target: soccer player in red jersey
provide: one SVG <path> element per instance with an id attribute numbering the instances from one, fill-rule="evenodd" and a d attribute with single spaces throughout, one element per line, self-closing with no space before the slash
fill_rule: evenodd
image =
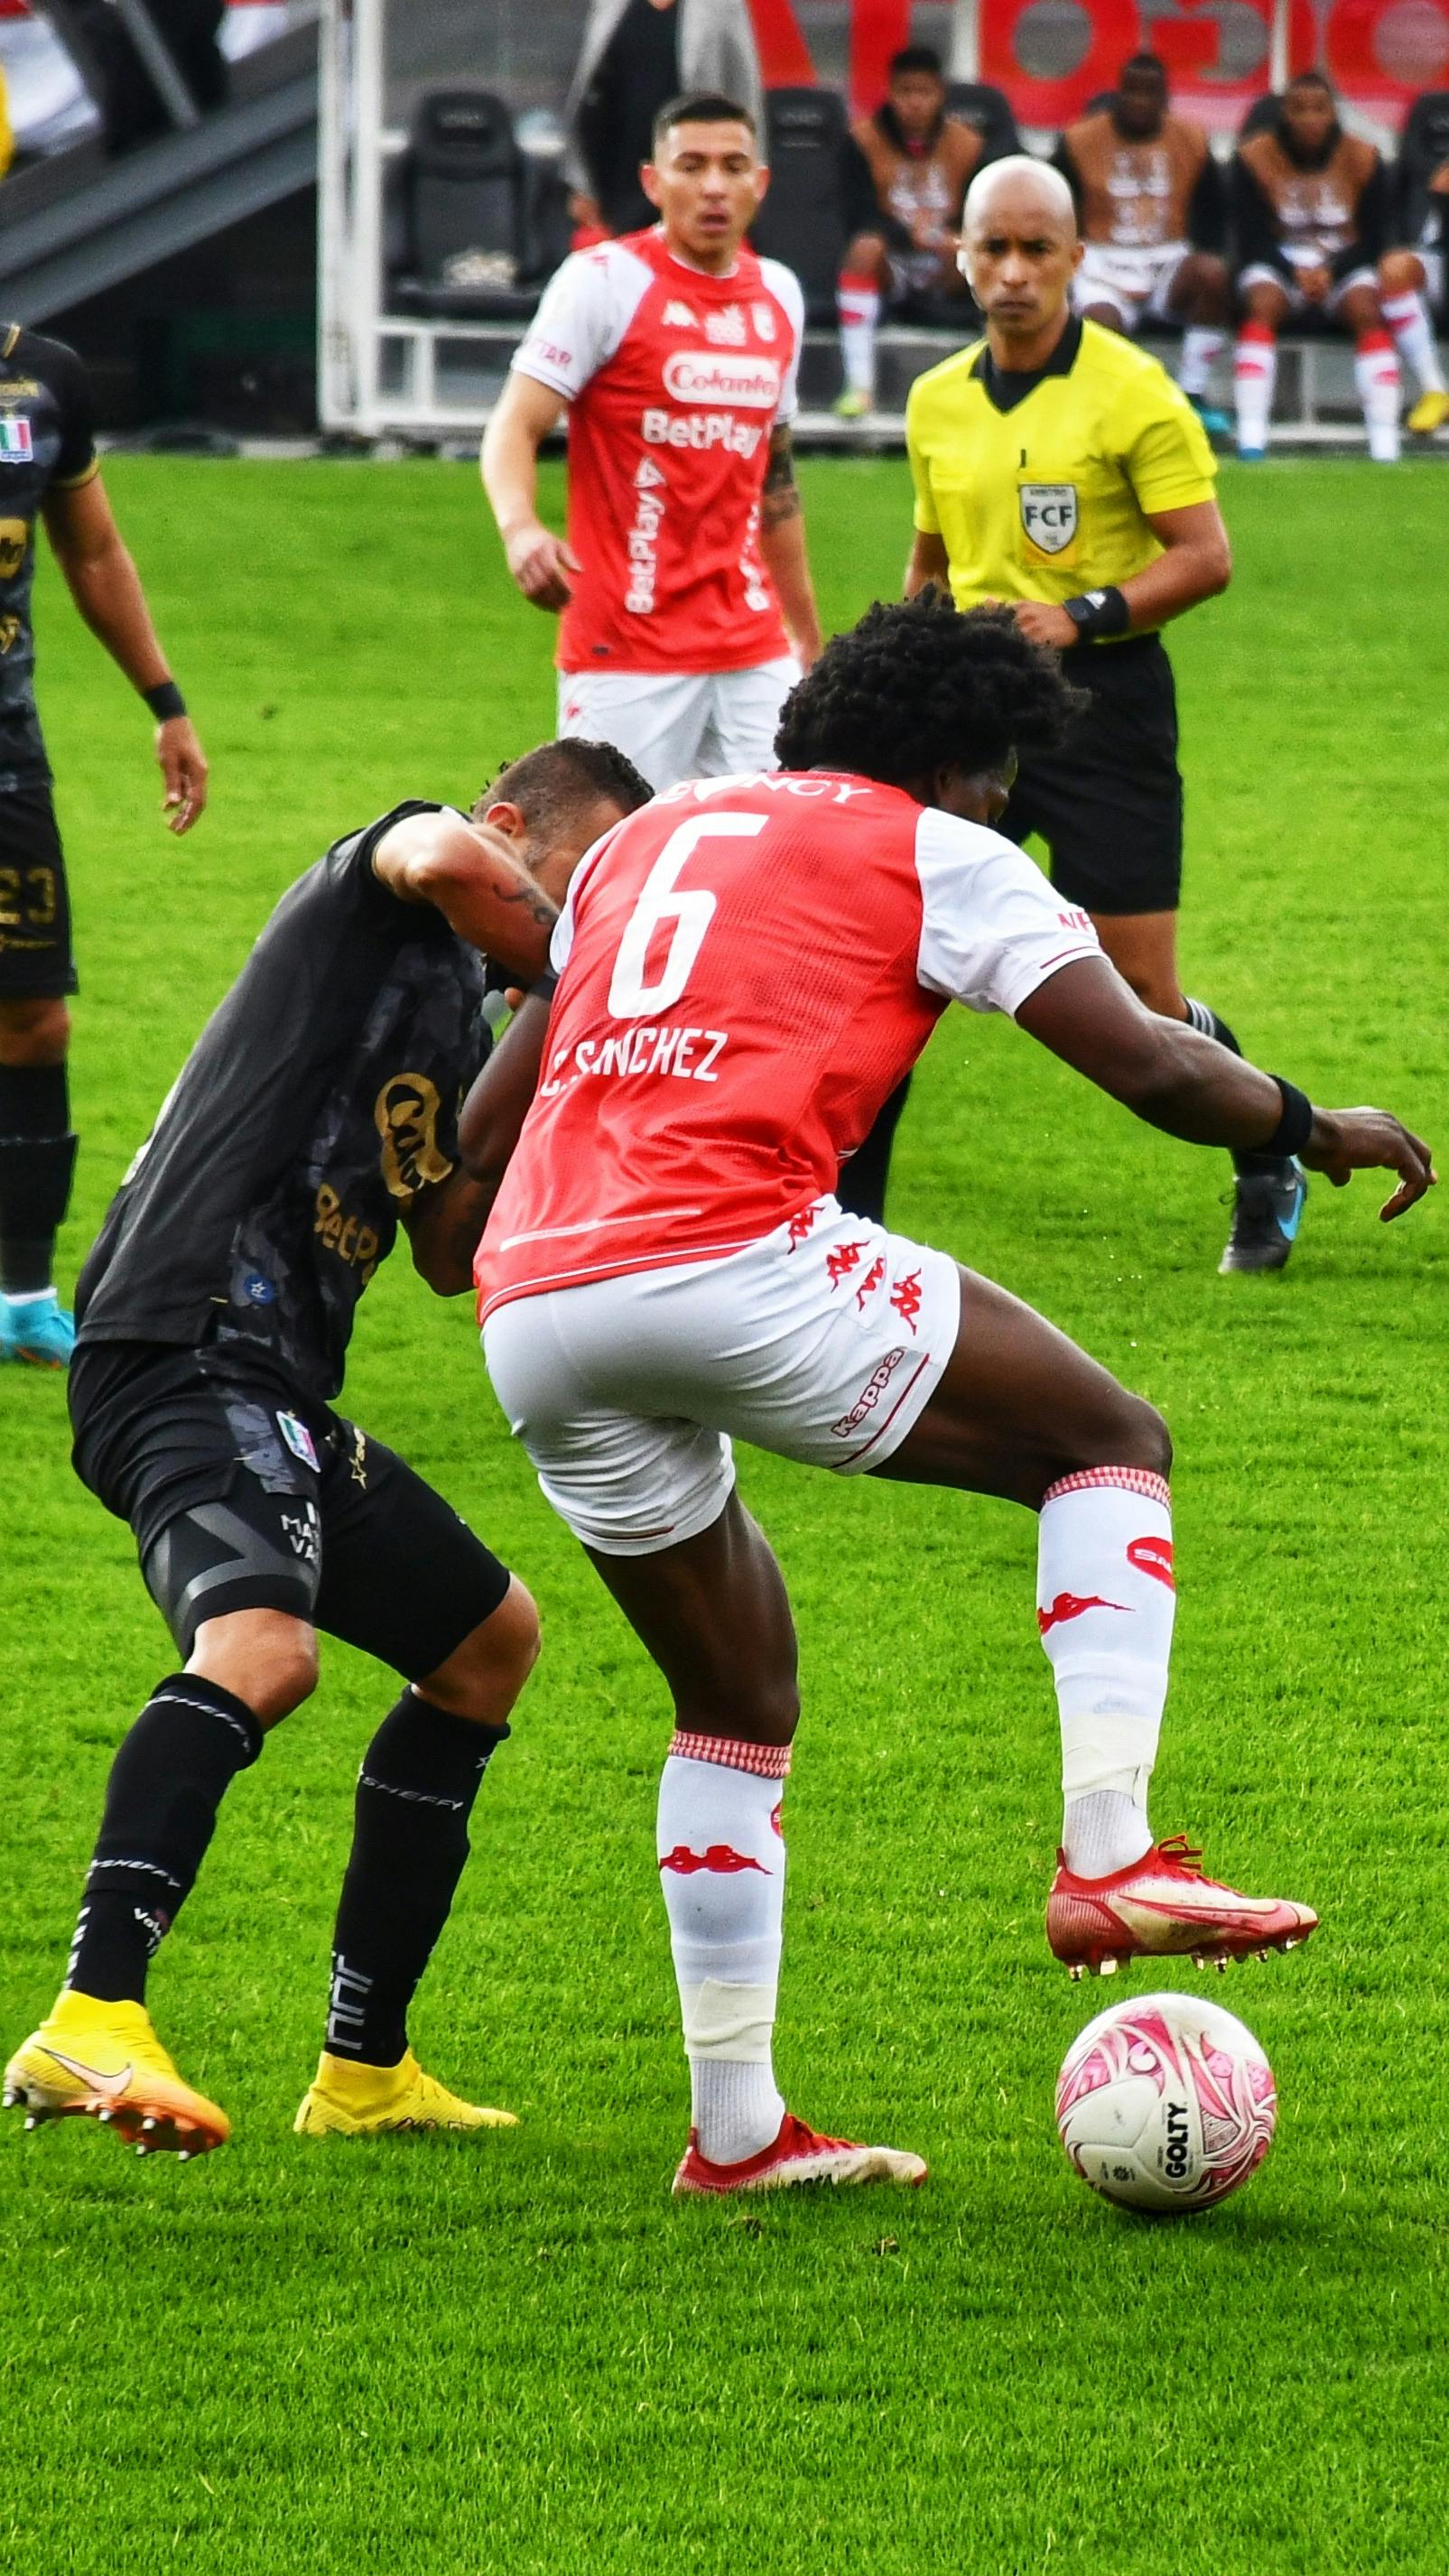
<path id="1" fill-rule="evenodd" d="M 488 1370 L 548 1498 L 574 1531 L 671 1686 L 677 1726 L 661 1783 L 658 1850 L 693 2082 L 693 2133 L 675 2188 L 716 2193 L 814 2180 L 922 2179 L 920 2157 L 818 2136 L 787 2113 L 770 2070 L 785 1881 L 780 1809 L 798 1711 L 794 1630 L 776 1562 L 733 1490 L 729 1434 L 805 1463 L 1002 1495 L 1040 1514 L 1037 1622 L 1060 1702 L 1065 1810 L 1062 1859 L 1047 1904 L 1049 1946 L 1076 1974 L 1142 1955 L 1234 1956 L 1296 1944 L 1316 1926 L 1310 1910 L 1208 1881 L 1181 1837 L 1155 1842 L 1145 1809 L 1166 1687 L 1174 1606 L 1168 1434 L 1161 1417 L 1029 1308 L 939 1252 L 841 1212 L 834 1173 L 952 1002 L 1012 1015 L 1027 1033 L 1155 1127 L 1195 1144 L 1293 1151 L 1336 1184 L 1371 1165 L 1398 1175 L 1386 1217 L 1412 1206 L 1433 1179 L 1427 1147 L 1378 1109 L 1328 1112 L 1192 1028 L 1148 1012 L 1100 951 L 1092 926 L 992 824 L 1005 805 L 1016 756 L 1051 748 L 1075 702 L 1056 664 L 995 609 L 958 616 L 932 591 L 836 637 L 786 707 L 776 773 L 680 786 L 619 824 L 583 859 L 553 939 L 557 999 L 531 998 L 465 1108 L 459 1150 L 496 1195 L 476 1267 Z"/>
<path id="2" fill-rule="evenodd" d="M 672 102 L 655 123 L 655 160 L 641 174 L 660 224 L 571 256 L 547 289 L 483 441 L 482 472 L 513 577 L 529 601 L 560 616 L 559 731 L 612 740 L 657 788 L 687 777 L 768 766 L 782 699 L 821 645 L 790 448 L 804 302 L 792 272 L 751 252 L 744 238 L 768 184 L 748 111 L 719 96 L 695 95 Z M 536 508 L 537 450 L 569 411 L 568 540 L 543 526 Z"/>

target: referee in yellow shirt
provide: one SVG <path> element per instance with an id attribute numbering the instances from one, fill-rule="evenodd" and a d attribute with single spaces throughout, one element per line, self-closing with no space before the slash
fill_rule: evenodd
<path id="1" fill-rule="evenodd" d="M 975 180 L 966 203 L 961 263 L 986 320 L 986 337 L 917 379 L 906 410 L 916 529 L 906 593 L 947 581 L 961 609 L 989 600 L 1010 603 L 1025 634 L 1061 652 L 1064 671 L 1090 701 L 1063 752 L 1024 763 L 1001 828 L 1019 841 L 1036 831 L 1049 846 L 1053 885 L 1091 915 L 1106 952 L 1150 1009 L 1190 1023 L 1239 1053 L 1235 1036 L 1207 1005 L 1183 997 L 1175 954 L 1184 826 L 1174 682 L 1159 628 L 1228 585 L 1232 558 L 1214 492 L 1215 462 L 1194 411 L 1158 362 L 1127 340 L 1073 314 L 1071 289 L 1082 254 L 1070 188 L 1055 170 L 1022 156 L 993 163 Z M 1296 1160 L 1238 1155 L 1233 1223 L 1222 1270 L 1275 1270 L 1288 1260 L 1307 1188 Z"/>

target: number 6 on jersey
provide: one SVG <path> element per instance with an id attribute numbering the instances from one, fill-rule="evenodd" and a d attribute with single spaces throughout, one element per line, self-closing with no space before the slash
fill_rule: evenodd
<path id="1" fill-rule="evenodd" d="M 617 950 L 607 1001 L 610 1017 L 629 1018 L 666 1012 L 681 998 L 716 910 L 717 896 L 703 888 L 676 892 L 678 876 L 701 842 L 709 838 L 754 838 L 769 819 L 764 814 L 722 813 L 695 817 L 680 825 L 670 836 L 644 883 Z M 646 980 L 648 950 L 657 930 L 672 922 L 673 933 L 656 982 Z"/>

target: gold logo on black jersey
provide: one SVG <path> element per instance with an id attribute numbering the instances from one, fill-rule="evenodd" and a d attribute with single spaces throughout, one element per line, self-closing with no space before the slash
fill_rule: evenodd
<path id="1" fill-rule="evenodd" d="M 18 617 L 11 615 L 0 617 L 0 658 L 7 654 L 15 642 L 21 631 L 21 623 Z"/>
<path id="2" fill-rule="evenodd" d="M 391 1078 L 379 1093 L 375 1108 L 375 1122 L 382 1140 L 380 1166 L 389 1191 L 397 1199 L 410 1199 L 421 1187 L 446 1180 L 454 1166 L 437 1145 L 436 1133 L 441 1104 L 437 1089 L 427 1077 L 407 1071 Z"/>
<path id="3" fill-rule="evenodd" d="M 24 562 L 29 540 L 29 528 L 26 520 L 13 518 L 0 518 L 0 580 L 8 580 L 18 574 Z"/>

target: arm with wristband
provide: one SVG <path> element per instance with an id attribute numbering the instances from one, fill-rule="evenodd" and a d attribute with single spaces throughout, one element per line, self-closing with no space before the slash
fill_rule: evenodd
<path id="1" fill-rule="evenodd" d="M 51 546 L 79 613 L 157 719 L 156 755 L 164 780 L 163 810 L 174 833 L 186 832 L 206 806 L 207 763 L 180 690 L 168 671 L 133 560 L 119 532 L 99 474 L 72 486 L 52 486 L 42 507 Z"/>

